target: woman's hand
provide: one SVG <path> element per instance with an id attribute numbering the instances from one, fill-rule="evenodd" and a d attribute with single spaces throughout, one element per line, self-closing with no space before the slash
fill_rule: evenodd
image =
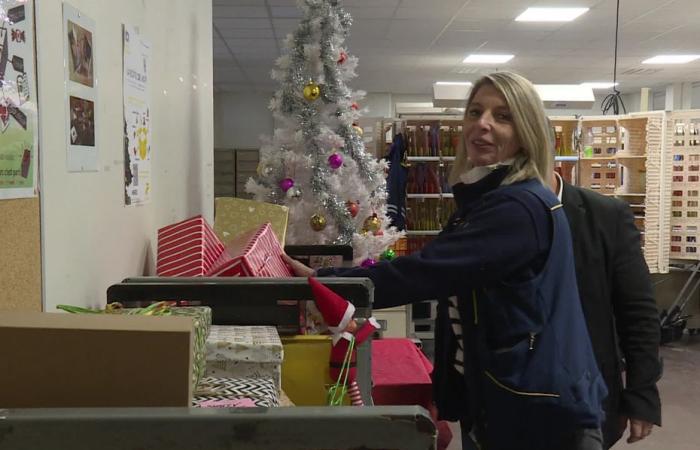
<path id="1" fill-rule="evenodd" d="M 286 264 L 291 268 L 293 273 L 298 277 L 310 277 L 315 275 L 315 271 L 309 267 L 302 263 L 292 258 L 285 254 L 283 254 L 282 257 Z"/>

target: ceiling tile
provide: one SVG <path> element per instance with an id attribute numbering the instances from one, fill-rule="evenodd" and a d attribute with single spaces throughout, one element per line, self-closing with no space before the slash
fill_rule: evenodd
<path id="1" fill-rule="evenodd" d="M 344 0 L 343 5 L 347 9 L 351 9 L 348 7 L 390 7 L 394 8 L 398 6 L 401 2 L 401 0 Z"/>
<path id="2" fill-rule="evenodd" d="M 230 48 L 234 51 L 244 49 L 260 50 L 269 49 L 277 49 L 277 42 L 273 39 L 226 39 L 226 42 Z"/>
<path id="3" fill-rule="evenodd" d="M 590 7 L 590 11 L 571 23 L 515 23 L 514 18 L 529 6 L 551 6 L 552 0 L 344 0 L 343 4 L 354 18 L 347 45 L 350 53 L 359 57 L 358 76 L 351 84 L 356 88 L 389 92 L 430 92 L 432 81 L 447 76 L 474 79 L 489 68 L 462 65 L 461 60 L 466 53 L 473 51 L 510 52 L 517 57 L 503 67 L 519 71 L 539 82 L 576 82 L 582 79 L 605 79 L 611 77 L 616 0 L 566 0 L 566 5 Z M 297 28 L 301 14 L 293 0 L 213 0 L 215 66 L 230 64 L 234 61 L 218 38 L 219 34 L 229 41 L 237 63 L 249 70 L 256 78 L 248 81 L 248 90 L 258 90 L 276 85 L 268 76 L 278 55 L 278 39 Z M 622 3 L 619 54 L 619 68 L 640 68 L 642 59 L 661 53 L 700 53 L 700 11 L 695 0 L 636 0 Z M 621 74 L 622 86 L 637 89 L 640 85 L 700 79 L 700 66 L 691 64 L 683 67 L 666 67 L 643 76 Z M 240 89 L 246 82 L 236 82 L 221 89 Z"/>
<path id="4" fill-rule="evenodd" d="M 396 8 L 394 7 L 364 7 L 360 8 L 345 8 L 350 13 L 354 20 L 365 19 L 391 19 L 394 15 Z"/>
<path id="5" fill-rule="evenodd" d="M 262 6 L 213 6 L 213 16 L 219 18 L 264 18 L 268 17 L 267 7 Z"/>
<path id="6" fill-rule="evenodd" d="M 220 33 L 223 38 L 253 39 L 273 39 L 274 36 L 272 28 L 262 29 L 243 29 L 221 28 L 217 27 L 217 29 Z"/>
<path id="7" fill-rule="evenodd" d="M 272 26 L 269 19 L 251 18 L 220 18 L 214 17 L 214 25 L 220 29 L 270 29 Z"/>
<path id="8" fill-rule="evenodd" d="M 277 18 L 299 18 L 303 17 L 302 11 L 298 7 L 276 6 L 272 6 L 271 9 L 272 17 Z"/>

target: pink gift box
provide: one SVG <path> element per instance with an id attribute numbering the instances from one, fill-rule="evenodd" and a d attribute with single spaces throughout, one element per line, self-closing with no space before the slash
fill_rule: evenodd
<path id="1" fill-rule="evenodd" d="M 283 250 L 269 223 L 266 223 L 252 233 L 245 233 L 232 241 L 209 272 L 209 276 L 239 276 L 270 277 L 289 277 L 294 276 L 282 258 Z"/>

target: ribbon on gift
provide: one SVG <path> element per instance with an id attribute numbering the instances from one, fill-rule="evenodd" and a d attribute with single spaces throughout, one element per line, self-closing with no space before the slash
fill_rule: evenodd
<path id="1" fill-rule="evenodd" d="M 330 386 L 327 397 L 327 406 L 341 406 L 347 393 L 347 381 L 351 365 L 351 359 L 354 348 L 355 340 L 354 335 L 351 339 L 343 361 L 339 375 L 334 385 Z"/>

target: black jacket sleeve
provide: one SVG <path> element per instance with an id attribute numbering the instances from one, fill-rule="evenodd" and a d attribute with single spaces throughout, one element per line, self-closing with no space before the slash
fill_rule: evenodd
<path id="1" fill-rule="evenodd" d="M 449 233 L 443 233 L 418 252 L 367 268 L 359 267 L 348 269 L 336 268 L 318 270 L 318 276 L 369 277 L 375 285 L 375 297 L 373 308 L 380 309 L 423 300 L 456 295 L 475 287 L 505 279 L 534 276 L 538 265 L 544 261 L 551 241 L 550 230 L 551 217 L 542 203 L 529 193 L 523 199 L 504 195 L 494 196 L 469 215 L 466 224 Z"/>
<path id="2" fill-rule="evenodd" d="M 641 250 L 639 233 L 635 225 L 632 211 L 625 205 L 619 205 L 617 221 L 615 259 L 612 267 L 614 271 L 612 278 L 612 299 L 617 331 L 620 341 L 621 350 L 626 361 L 626 385 L 621 398 L 620 413 L 629 417 L 661 425 L 661 403 L 656 383 L 661 374 L 661 367 L 658 351 L 660 343 L 660 327 L 658 310 L 654 298 L 648 269 Z"/>

